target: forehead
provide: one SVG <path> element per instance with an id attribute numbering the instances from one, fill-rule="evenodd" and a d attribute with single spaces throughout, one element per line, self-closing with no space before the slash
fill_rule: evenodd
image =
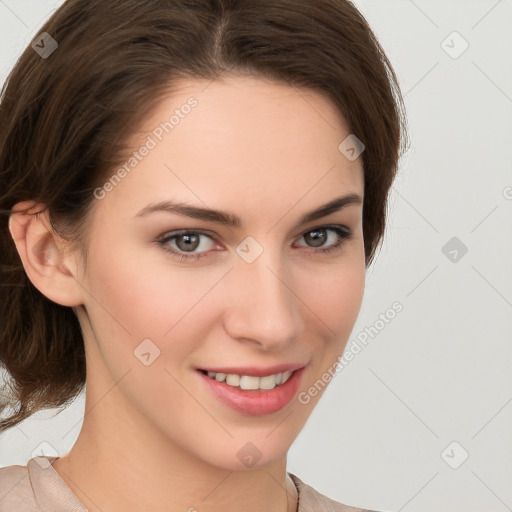
<path id="1" fill-rule="evenodd" d="M 263 200 L 295 203 L 306 194 L 312 197 L 305 206 L 313 205 L 345 192 L 355 192 L 362 195 L 364 181 L 361 158 L 350 162 L 337 147 L 351 133 L 345 121 L 332 102 L 318 93 L 273 81 L 250 77 L 230 76 L 214 81 L 184 79 L 174 85 L 172 91 L 159 102 L 134 133 L 129 142 L 130 150 L 140 154 L 144 146 L 149 147 L 144 156 L 132 161 L 133 166 L 115 189 L 107 195 L 110 204 L 120 201 L 129 202 L 134 208 L 143 206 L 143 202 L 163 200 L 177 197 L 181 200 L 197 202 L 203 200 L 211 206 L 218 205 L 224 207 L 227 198 L 232 205 L 252 204 L 255 208 Z"/>

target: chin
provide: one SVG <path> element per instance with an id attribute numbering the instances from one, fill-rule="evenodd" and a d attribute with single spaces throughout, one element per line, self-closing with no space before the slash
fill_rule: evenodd
<path id="1" fill-rule="evenodd" d="M 248 434 L 245 438 L 241 436 L 227 440 L 223 443 L 219 443 L 218 439 L 211 439 L 207 444 L 202 452 L 196 454 L 197 457 L 201 458 L 204 462 L 222 469 L 230 471 L 244 471 L 261 469 L 273 464 L 286 461 L 286 456 L 292 441 L 277 438 L 273 439 L 265 438 L 269 435 L 269 430 L 265 430 L 257 436 Z"/>

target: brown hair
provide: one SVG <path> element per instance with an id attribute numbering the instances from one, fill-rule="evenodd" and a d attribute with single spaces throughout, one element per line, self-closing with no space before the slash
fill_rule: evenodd
<path id="1" fill-rule="evenodd" d="M 54 231 L 86 255 L 87 222 L 94 200 L 93 191 L 102 184 L 112 167 L 122 161 L 123 145 L 132 129 L 180 77 L 212 80 L 223 75 L 246 74 L 312 90 L 328 97 L 344 117 L 352 133 L 367 146 L 363 153 L 364 183 L 363 228 L 366 265 L 371 263 L 384 234 L 388 193 L 396 173 L 406 134 L 405 110 L 396 75 L 367 22 L 351 2 L 344 0 L 67 0 L 41 28 L 58 42 L 58 49 L 44 59 L 30 46 L 25 50 L 3 86 L 0 103 L 0 365 L 9 373 L 10 406 L 19 405 L 19 409 L 0 423 L 0 431 L 11 428 L 38 410 L 68 405 L 84 388 L 86 380 L 85 354 L 80 326 L 74 310 L 52 302 L 35 288 L 27 276 L 8 229 L 8 218 L 17 202 L 31 199 L 47 208 Z"/>

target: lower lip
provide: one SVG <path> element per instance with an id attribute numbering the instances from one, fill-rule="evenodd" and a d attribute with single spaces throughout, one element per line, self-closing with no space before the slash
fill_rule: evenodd
<path id="1" fill-rule="evenodd" d="M 207 376 L 198 370 L 197 372 L 208 387 L 219 400 L 231 408 L 241 413 L 253 416 L 261 416 L 271 414 L 282 409 L 291 402 L 298 390 L 304 367 L 293 372 L 293 373 L 286 383 L 271 390 L 243 390 L 240 388 L 227 385 L 225 382 L 220 382 Z"/>

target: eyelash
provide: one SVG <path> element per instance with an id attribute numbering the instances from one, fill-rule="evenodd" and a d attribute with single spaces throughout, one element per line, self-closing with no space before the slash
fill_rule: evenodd
<path id="1" fill-rule="evenodd" d="M 156 241 L 162 248 L 166 252 L 178 260 L 183 261 L 199 260 L 201 258 L 209 256 L 209 252 L 205 252 L 196 254 L 192 254 L 182 253 L 170 248 L 168 242 L 181 236 L 188 235 L 202 235 L 212 239 L 213 241 L 211 234 L 201 230 L 181 230 L 183 231 L 174 232 L 174 234 L 167 234 Z M 352 239 L 353 235 L 352 231 L 346 227 L 329 225 L 327 226 L 322 226 L 306 231 L 302 236 L 317 231 L 333 231 L 338 235 L 339 239 L 335 244 L 323 249 L 313 250 L 314 253 L 328 254 L 329 253 L 339 251 L 346 242 Z"/>

